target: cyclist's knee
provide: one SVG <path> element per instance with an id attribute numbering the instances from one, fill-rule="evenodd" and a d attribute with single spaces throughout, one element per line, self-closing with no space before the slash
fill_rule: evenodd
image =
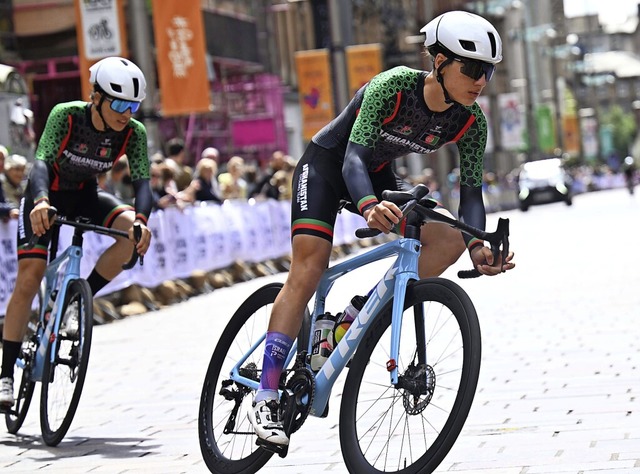
<path id="1" fill-rule="evenodd" d="M 134 222 L 135 218 L 135 213 L 132 211 L 125 211 L 120 214 L 115 220 L 112 226 L 115 229 L 127 231 L 131 228 Z"/>
<path id="2" fill-rule="evenodd" d="M 19 283 L 27 285 L 34 285 L 38 286 L 44 275 L 47 263 L 46 260 L 39 258 L 25 258 L 18 261 L 18 268 L 16 286 Z"/>

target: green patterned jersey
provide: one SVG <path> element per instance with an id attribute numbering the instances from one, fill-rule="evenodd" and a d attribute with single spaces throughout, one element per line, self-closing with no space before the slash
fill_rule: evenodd
<path id="1" fill-rule="evenodd" d="M 91 121 L 91 111 L 90 104 L 80 101 L 57 104 L 50 113 L 36 152 L 36 159 L 47 162 L 50 173 L 50 190 L 54 191 L 77 190 L 83 188 L 87 182 L 95 183 L 97 175 L 110 170 L 115 162 L 126 153 L 128 159 L 132 181 L 149 178 L 149 162 L 147 150 L 147 139 L 145 127 L 138 121 L 132 118 L 122 131 L 97 131 Z"/>
<path id="2" fill-rule="evenodd" d="M 360 89 L 342 113 L 315 135 L 312 140 L 322 147 L 336 151 L 335 157 L 344 157 L 349 141 L 372 150 L 365 162 L 369 173 L 381 169 L 395 159 L 411 152 L 423 154 L 433 152 L 447 143 L 456 142 L 460 153 L 460 172 L 461 186 L 482 187 L 483 161 L 487 137 L 487 121 L 477 102 L 468 107 L 455 103 L 444 112 L 434 112 L 429 109 L 424 99 L 423 91 L 426 72 L 400 66 L 376 75 L 371 81 Z"/>

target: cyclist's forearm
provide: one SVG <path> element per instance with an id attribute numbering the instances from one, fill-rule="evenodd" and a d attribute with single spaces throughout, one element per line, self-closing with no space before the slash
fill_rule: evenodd
<path id="1" fill-rule="evenodd" d="M 353 203 L 357 206 L 359 212 L 362 214 L 369 208 L 374 206 L 378 201 L 375 195 L 371 181 L 365 163 L 366 158 L 372 154 L 373 150 L 350 141 L 347 147 L 342 170 L 342 174 L 348 191 Z"/>
<path id="2" fill-rule="evenodd" d="M 478 187 L 463 186 L 460 187 L 460 195 L 459 218 L 461 221 L 474 227 L 485 230 L 486 222 L 486 213 L 482 196 L 482 188 Z M 476 245 L 478 245 L 483 242 L 465 233 L 463 233 L 463 237 L 468 248 L 470 249 Z"/>
<path id="3" fill-rule="evenodd" d="M 140 179 L 132 182 L 135 193 L 135 205 L 136 219 L 140 220 L 146 224 L 150 215 L 153 204 L 153 198 L 150 186 L 150 183 L 148 179 Z"/>
<path id="4" fill-rule="evenodd" d="M 45 161 L 39 159 L 35 159 L 29 178 L 29 185 L 35 204 L 44 199 L 48 200 L 49 194 L 50 179 L 49 176 L 49 167 Z"/>

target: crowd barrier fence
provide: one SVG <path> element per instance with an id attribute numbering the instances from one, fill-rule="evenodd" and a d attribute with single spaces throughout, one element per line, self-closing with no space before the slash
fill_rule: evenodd
<path id="1" fill-rule="evenodd" d="M 152 289 L 167 280 L 187 278 L 196 271 L 209 272 L 225 268 L 236 262 L 258 263 L 290 254 L 290 201 L 267 200 L 263 201 L 225 201 L 222 205 L 205 203 L 180 209 L 176 208 L 154 211 L 150 217 L 148 224 L 153 236 L 150 248 L 144 259 L 144 265 L 122 273 L 99 292 L 97 296 L 105 295 L 135 284 Z M 4 315 L 7 303 L 15 284 L 17 268 L 16 250 L 17 220 L 0 223 L 0 315 Z M 89 232 L 85 236 L 81 274 L 84 278 L 89 274 L 102 252 L 112 244 L 112 238 Z M 334 245 L 351 244 L 357 239 L 354 234 L 355 229 L 366 226 L 363 217 L 349 212 L 341 212 L 338 217 L 334 231 Z M 70 243 L 73 230 L 68 226 L 62 226 L 59 248 L 66 248 Z"/>

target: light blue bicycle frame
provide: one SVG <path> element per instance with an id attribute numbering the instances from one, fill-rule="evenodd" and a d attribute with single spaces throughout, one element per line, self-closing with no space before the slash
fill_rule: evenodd
<path id="1" fill-rule="evenodd" d="M 325 312 L 325 302 L 328 294 L 336 280 L 348 273 L 368 264 L 397 254 L 396 259 L 383 278 L 379 281 L 362 309 L 330 356 L 315 375 L 315 393 L 310 412 L 314 416 L 321 416 L 325 410 L 334 382 L 354 353 L 370 325 L 393 296 L 391 332 L 391 359 L 397 362 L 398 356 L 406 287 L 411 280 L 418 280 L 418 260 L 421 245 L 419 240 L 404 237 L 381 245 L 365 253 L 358 255 L 331 267 L 326 270 L 317 288 L 307 353 L 311 354 L 313 329 L 316 319 Z M 239 370 L 255 350 L 262 350 L 261 346 L 266 336 L 265 334 L 231 370 L 231 380 L 257 391 L 259 383 L 239 374 Z M 390 382 L 395 385 L 398 381 L 397 367 L 390 371 Z M 289 366 L 296 353 L 295 343 L 284 366 Z"/>
<path id="2" fill-rule="evenodd" d="M 62 302 L 64 301 L 68 284 L 73 280 L 80 278 L 80 264 L 83 253 L 81 246 L 71 245 L 47 265 L 43 282 L 45 286 L 44 296 L 40 310 L 39 320 L 44 322 L 44 313 L 51 294 L 55 289 L 59 288 L 48 322 L 38 335 L 38 346 L 36 351 L 34 364 L 31 373 L 31 379 L 37 382 L 42 380 L 44 363 L 49 345 L 53 344 L 50 354 L 52 364 L 56 356 L 57 337 L 51 335 L 58 335 L 62 318 Z M 58 273 L 59 268 L 66 263 L 63 274 Z M 23 361 L 19 360 L 18 364 L 23 365 Z M 61 279 L 60 285 L 56 284 Z"/>

